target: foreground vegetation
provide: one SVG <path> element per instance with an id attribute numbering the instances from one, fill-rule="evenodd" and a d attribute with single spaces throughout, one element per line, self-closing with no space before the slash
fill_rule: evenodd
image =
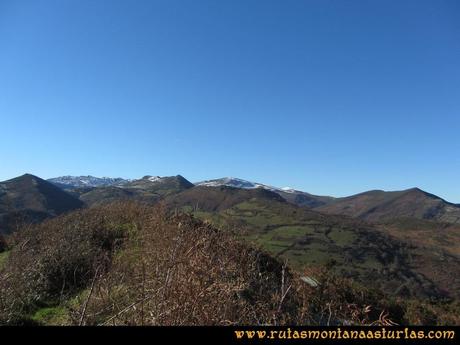
<path id="1" fill-rule="evenodd" d="M 407 299 L 401 300 L 374 289 L 366 288 L 349 279 L 341 278 L 320 265 L 312 265 L 301 271 L 293 271 L 288 261 L 277 259 L 263 251 L 240 241 L 230 230 L 220 231 L 207 222 L 182 213 L 168 211 L 160 206 L 150 206 L 133 202 L 124 202 L 76 211 L 19 231 L 0 244 L 0 324 L 115 325 L 222 325 L 245 324 L 257 325 L 308 324 L 460 324 L 457 306 L 451 303 L 444 305 Z"/>

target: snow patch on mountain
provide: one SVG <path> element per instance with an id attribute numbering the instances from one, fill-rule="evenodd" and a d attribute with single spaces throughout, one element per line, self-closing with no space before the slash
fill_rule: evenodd
<path id="1" fill-rule="evenodd" d="M 276 192 L 283 191 L 281 192 L 292 193 L 298 192 L 290 187 L 279 188 L 267 185 L 249 181 L 237 178 L 229 177 L 224 178 L 204 181 L 196 183 L 196 185 L 201 186 L 215 187 L 224 186 L 228 186 L 237 188 L 248 189 L 262 188 L 268 190 Z"/>
<path id="2" fill-rule="evenodd" d="M 280 189 L 282 191 L 288 193 L 296 193 L 300 192 L 290 187 L 284 187 Z"/>
<path id="3" fill-rule="evenodd" d="M 147 178 L 149 181 L 154 182 L 160 181 L 162 178 L 159 176 L 151 176 Z"/>
<path id="4" fill-rule="evenodd" d="M 87 187 L 117 186 L 122 185 L 131 181 L 127 179 L 119 178 L 101 177 L 101 178 L 88 175 L 89 176 L 64 176 L 48 179 L 48 181 L 56 185 L 72 187 L 78 188 Z"/>

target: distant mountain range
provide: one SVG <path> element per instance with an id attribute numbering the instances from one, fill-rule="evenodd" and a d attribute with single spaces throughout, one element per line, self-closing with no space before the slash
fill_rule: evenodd
<path id="1" fill-rule="evenodd" d="M 379 190 L 370 191 L 347 197 L 341 198 L 314 195 L 289 188 L 279 188 L 235 178 L 223 178 L 196 183 L 197 186 L 203 186 L 212 187 L 225 186 L 248 189 L 262 188 L 277 193 L 290 203 L 311 208 L 324 213 L 345 215 L 373 222 L 379 222 L 391 220 L 397 218 L 406 218 L 429 219 L 449 223 L 460 223 L 460 205 L 450 203 L 437 196 L 415 188 L 402 191 L 392 191 L 388 192 Z"/>
<path id="2" fill-rule="evenodd" d="M 71 190 L 71 192 L 78 195 L 79 199 L 83 201 L 86 205 L 91 206 L 103 204 L 118 200 L 127 199 L 134 199 L 145 202 L 153 203 L 170 194 L 178 193 L 188 188 L 193 188 L 193 184 L 180 175 L 164 177 L 154 176 L 147 175 L 140 179 L 132 180 L 124 180 L 123 184 L 118 183 L 89 189 L 87 188 L 82 189 L 78 188 Z"/>
<path id="3" fill-rule="evenodd" d="M 90 208 L 116 201 L 133 200 L 152 204 L 161 202 L 169 209 L 192 214 L 196 217 L 209 221 L 221 228 L 240 232 L 244 238 L 261 246 L 274 255 L 289 259 L 292 265 L 300 268 L 307 264 L 330 264 L 343 276 L 352 277 L 360 281 L 379 285 L 386 291 L 402 294 L 426 296 L 460 295 L 460 282 L 453 278 L 460 273 L 460 248 L 456 244 L 460 238 L 460 206 L 418 189 L 392 192 L 371 191 L 344 198 L 337 198 L 314 195 L 289 188 L 280 188 L 235 178 L 224 178 L 192 183 L 180 175 L 163 177 L 147 175 L 139 179 L 129 180 L 118 178 L 73 177 L 67 176 L 46 180 L 27 174 L 22 176 L 0 183 L 0 233 L 9 233 L 16 230 L 22 223 L 36 222 L 84 207 Z"/>
<path id="4" fill-rule="evenodd" d="M 324 213 L 349 216 L 371 222 L 386 222 L 402 218 L 424 219 L 453 224 L 460 224 L 460 206 L 446 201 L 434 195 L 415 188 L 402 191 L 387 192 L 376 190 L 342 198 L 314 195 L 287 187 L 280 188 L 260 183 L 229 177 L 192 183 L 180 175 L 163 177 L 149 175 L 133 180 L 119 178 L 84 176 L 65 176 L 53 178 L 46 181 L 30 174 L 25 175 L 0 183 L 0 232 L 9 232 L 13 222 L 19 219 L 39 220 L 85 206 L 99 205 L 117 200 L 132 199 L 153 203 L 171 195 L 175 195 L 190 189 L 191 195 L 197 194 L 203 200 L 195 201 L 206 205 L 207 199 L 212 196 L 212 189 L 225 187 L 242 190 L 267 191 L 289 203 Z M 231 200 L 225 198 L 215 203 L 217 209 Z M 179 198 L 188 198 L 186 193 Z"/>
<path id="5" fill-rule="evenodd" d="M 62 188 L 73 188 L 92 187 L 96 187 L 117 185 L 121 185 L 130 181 L 126 179 L 105 177 L 100 178 L 87 175 L 89 176 L 65 176 L 48 179 L 48 181 Z"/>

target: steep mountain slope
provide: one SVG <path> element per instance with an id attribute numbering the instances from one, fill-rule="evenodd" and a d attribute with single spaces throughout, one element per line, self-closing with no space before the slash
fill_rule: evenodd
<path id="1" fill-rule="evenodd" d="M 53 178 L 46 180 L 61 188 L 67 189 L 89 187 L 96 187 L 117 185 L 121 185 L 130 181 L 125 179 L 120 178 L 116 178 L 104 177 L 100 178 L 88 175 L 89 176 L 64 176 Z"/>
<path id="2" fill-rule="evenodd" d="M 222 186 L 226 186 L 245 189 L 252 189 L 259 188 L 268 190 L 277 193 L 289 202 L 300 206 L 315 207 L 325 205 L 333 201 L 334 197 L 312 195 L 308 193 L 296 190 L 288 187 L 280 188 L 236 178 L 230 177 L 204 181 L 196 183 L 197 186 L 217 187 Z"/>
<path id="3" fill-rule="evenodd" d="M 456 223 L 460 223 L 460 206 L 448 202 L 434 195 L 423 191 L 417 188 L 407 190 L 391 192 L 379 191 L 371 191 L 344 198 L 339 198 L 328 204 L 315 208 L 319 211 L 332 214 L 340 214 L 358 218 L 373 222 L 380 222 L 400 218 L 406 218 L 429 219 L 443 222 Z"/>
<path id="4" fill-rule="evenodd" d="M 6 233 L 11 231 L 15 223 L 25 221 L 37 221 L 69 211 L 80 207 L 84 204 L 79 200 L 52 184 L 38 177 L 28 174 L 19 177 L 6 181 L 0 183 L 0 233 Z"/>

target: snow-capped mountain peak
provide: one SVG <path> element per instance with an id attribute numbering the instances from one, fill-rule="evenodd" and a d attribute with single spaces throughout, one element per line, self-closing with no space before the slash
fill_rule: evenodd
<path id="1" fill-rule="evenodd" d="M 71 176 L 67 175 L 69 176 L 64 176 L 48 179 L 48 181 L 56 185 L 66 186 L 71 187 L 79 188 L 84 187 L 97 187 L 106 186 L 121 185 L 130 181 L 130 180 L 119 178 L 101 177 L 101 178 L 88 175 L 89 176 Z"/>
<path id="2" fill-rule="evenodd" d="M 211 180 L 209 180 L 197 183 L 197 185 L 212 187 L 224 186 L 228 186 L 238 188 L 242 188 L 249 189 L 256 188 L 261 185 L 248 181 L 242 179 L 230 177 L 226 177 L 224 178 L 217 179 Z"/>

